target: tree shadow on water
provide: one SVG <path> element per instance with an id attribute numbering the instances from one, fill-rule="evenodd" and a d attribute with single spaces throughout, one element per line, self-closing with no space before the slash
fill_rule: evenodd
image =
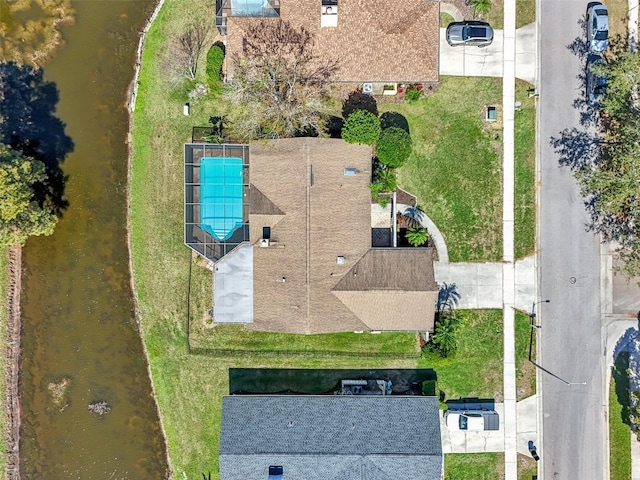
<path id="1" fill-rule="evenodd" d="M 35 186 L 34 190 L 38 204 L 48 207 L 60 216 L 68 206 L 68 202 L 64 197 L 65 185 L 68 179 L 64 174 L 60 166 L 66 157 L 75 148 L 72 139 L 65 134 L 65 124 L 54 115 L 59 98 L 58 91 L 54 83 L 44 80 L 42 70 L 30 66 L 20 65 L 13 62 L 0 62 L 0 142 L 8 145 L 13 149 L 43 162 L 46 168 L 47 180 Z"/>

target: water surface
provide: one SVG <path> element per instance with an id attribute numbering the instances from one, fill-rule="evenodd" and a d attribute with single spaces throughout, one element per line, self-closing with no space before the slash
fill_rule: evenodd
<path id="1" fill-rule="evenodd" d="M 30 239 L 24 251 L 21 393 L 22 410 L 21 463 L 22 479 L 52 479 L 163 479 L 167 464 L 164 446 L 140 340 L 134 320 L 125 231 L 127 134 L 126 92 L 133 75 L 134 56 L 140 31 L 153 7 L 151 0 L 112 1 L 100 0 L 79 0 L 72 3 L 76 13 L 76 24 L 62 28 L 66 44 L 44 68 L 46 79 L 55 82 L 60 92 L 57 114 L 67 125 L 66 132 L 73 140 L 76 149 L 64 161 L 63 170 L 69 177 L 65 194 L 70 204 L 52 237 Z M 112 411 L 102 417 L 88 411 L 88 404 L 103 400 L 111 406 Z M 49 387 L 67 383 L 56 403 Z"/>

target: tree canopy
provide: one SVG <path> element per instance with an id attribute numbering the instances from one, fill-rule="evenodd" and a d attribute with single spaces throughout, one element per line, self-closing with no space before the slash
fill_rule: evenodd
<path id="1" fill-rule="evenodd" d="M 391 127 L 383 130 L 376 144 L 376 153 L 380 162 L 385 165 L 392 168 L 397 168 L 403 165 L 410 155 L 412 150 L 412 141 L 410 135 L 404 130 L 398 127 Z"/>
<path id="2" fill-rule="evenodd" d="M 57 216 L 49 209 L 40 205 L 35 199 L 34 186 L 47 179 L 44 163 L 22 154 L 0 143 L 0 193 L 0 241 L 0 245 L 22 245 L 30 235 L 51 235 L 57 222 Z"/>
<path id="3" fill-rule="evenodd" d="M 622 270 L 629 276 L 640 276 L 640 236 L 638 230 L 640 223 L 640 114 L 638 95 L 640 84 L 640 55 L 630 52 L 623 48 L 615 48 L 611 53 L 608 64 L 594 67 L 607 76 L 608 86 L 602 104 L 599 123 L 603 128 L 603 133 L 595 135 L 587 131 L 572 130 L 564 132 L 559 139 L 554 139 L 555 145 L 561 156 L 561 162 L 571 167 L 578 182 L 588 212 L 591 218 L 590 228 L 608 242 L 616 242 L 617 252 L 624 264 Z"/>
<path id="4" fill-rule="evenodd" d="M 322 62 L 315 52 L 313 35 L 303 27 L 296 29 L 288 21 L 261 21 L 245 35 L 243 46 L 243 54 L 234 56 L 231 82 L 230 99 L 234 107 L 232 129 L 235 136 L 242 139 L 266 137 L 291 137 L 302 131 L 321 131 L 329 110 L 327 104 L 330 94 L 329 78 L 339 69 L 337 62 Z"/>
<path id="5" fill-rule="evenodd" d="M 356 144 L 373 145 L 379 138 L 381 131 L 380 121 L 376 115 L 367 110 L 356 110 L 347 117 L 342 128 L 342 137 L 347 143 Z"/>

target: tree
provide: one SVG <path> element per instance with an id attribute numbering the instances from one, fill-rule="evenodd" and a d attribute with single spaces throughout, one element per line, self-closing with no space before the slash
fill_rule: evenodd
<path id="1" fill-rule="evenodd" d="M 405 237 L 410 244 L 415 247 L 418 247 L 425 244 L 429 238 L 429 234 L 424 227 L 413 227 L 406 230 Z"/>
<path id="2" fill-rule="evenodd" d="M 376 116 L 378 116 L 378 112 L 376 99 L 372 95 L 363 93 L 361 88 L 350 93 L 343 103 L 342 114 L 343 118 L 347 118 L 354 112 L 358 110 L 366 110 L 372 113 Z"/>
<path id="3" fill-rule="evenodd" d="M 342 138 L 348 143 L 353 144 L 357 143 L 367 145 L 373 145 L 379 137 L 381 133 L 380 121 L 377 116 L 367 110 L 356 110 L 347 117 L 342 128 Z"/>
<path id="4" fill-rule="evenodd" d="M 455 315 L 452 315 L 443 317 L 437 322 L 434 335 L 432 337 L 432 342 L 435 347 L 442 357 L 447 357 L 456 353 L 458 347 L 457 336 L 457 329 L 459 325 L 459 321 Z"/>
<path id="5" fill-rule="evenodd" d="M 640 55 L 621 48 L 613 49 L 608 65 L 594 66 L 608 77 L 608 88 L 603 100 L 601 119 L 605 134 L 601 137 L 575 131 L 563 132 L 563 138 L 554 141 L 563 158 L 562 161 L 573 169 L 591 219 L 590 228 L 608 242 L 617 242 L 617 252 L 624 265 L 621 270 L 630 277 L 640 275 L 640 236 L 638 230 L 640 223 L 640 190 L 638 180 L 640 176 L 640 111 L 638 105 L 638 92 L 640 85 Z"/>
<path id="6" fill-rule="evenodd" d="M 236 137 L 245 140 L 262 137 L 291 137 L 298 132 L 310 129 L 320 133 L 329 112 L 330 87 L 329 80 L 338 69 L 338 62 L 322 61 L 315 52 L 313 35 L 304 27 L 296 29 L 287 21 L 270 19 L 259 22 L 245 35 L 242 55 L 234 55 L 232 59 L 233 68 L 229 96 L 234 107 L 232 128 Z"/>
<path id="7" fill-rule="evenodd" d="M 380 162 L 388 167 L 395 168 L 401 167 L 410 155 L 412 150 L 412 143 L 410 135 L 404 130 L 398 127 L 390 127 L 382 131 L 376 145 L 375 150 Z"/>
<path id="8" fill-rule="evenodd" d="M 471 5 L 475 16 L 476 15 L 487 15 L 491 9 L 491 0 L 471 0 Z"/>
<path id="9" fill-rule="evenodd" d="M 49 209 L 41 205 L 35 200 L 34 185 L 46 180 L 45 164 L 30 157 L 25 156 L 3 144 L 0 144 L 0 190 L 2 194 L 0 198 L 0 245 L 22 245 L 30 235 L 50 235 L 53 231 L 57 221 L 56 215 Z"/>
<path id="10" fill-rule="evenodd" d="M 172 83 L 176 83 L 182 80 L 195 80 L 200 56 L 204 47 L 207 37 L 210 31 L 210 22 L 202 20 L 188 26 L 182 35 L 170 42 L 168 52 L 168 67 L 170 71 L 170 79 Z"/>

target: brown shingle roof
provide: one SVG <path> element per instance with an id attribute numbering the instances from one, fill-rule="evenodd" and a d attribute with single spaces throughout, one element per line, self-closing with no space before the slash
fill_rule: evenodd
<path id="1" fill-rule="evenodd" d="M 439 80 L 439 3 L 431 0 L 338 0 L 338 27 L 321 27 L 321 0 L 281 0 L 280 18 L 297 27 L 304 26 L 315 35 L 316 51 L 320 57 L 340 61 L 340 68 L 333 81 L 344 82 L 391 82 L 406 83 L 435 82 Z M 255 23 L 264 20 L 259 18 L 228 17 L 227 56 L 231 58 L 242 53 L 244 32 L 249 31 Z M 232 62 L 227 62 L 228 74 L 232 75 Z M 279 21 L 276 17 L 264 21 Z"/>
<path id="2" fill-rule="evenodd" d="M 369 183 L 371 178 L 371 147 L 348 144 L 340 139 L 295 138 L 251 144 L 250 176 L 253 190 L 258 189 L 262 198 L 253 205 L 249 217 L 251 242 L 254 246 L 254 322 L 246 325 L 248 329 L 301 333 L 320 333 L 359 330 L 432 330 L 433 317 L 428 308 L 433 312 L 437 287 L 433 278 L 431 251 L 427 249 L 371 250 L 371 228 Z M 271 226 L 271 245 L 266 248 L 257 247 L 264 226 Z M 265 205 L 266 200 L 284 214 L 266 215 L 259 206 Z M 356 176 L 344 176 L 344 168 L 356 168 Z M 343 256 L 342 265 L 336 260 Z"/>

